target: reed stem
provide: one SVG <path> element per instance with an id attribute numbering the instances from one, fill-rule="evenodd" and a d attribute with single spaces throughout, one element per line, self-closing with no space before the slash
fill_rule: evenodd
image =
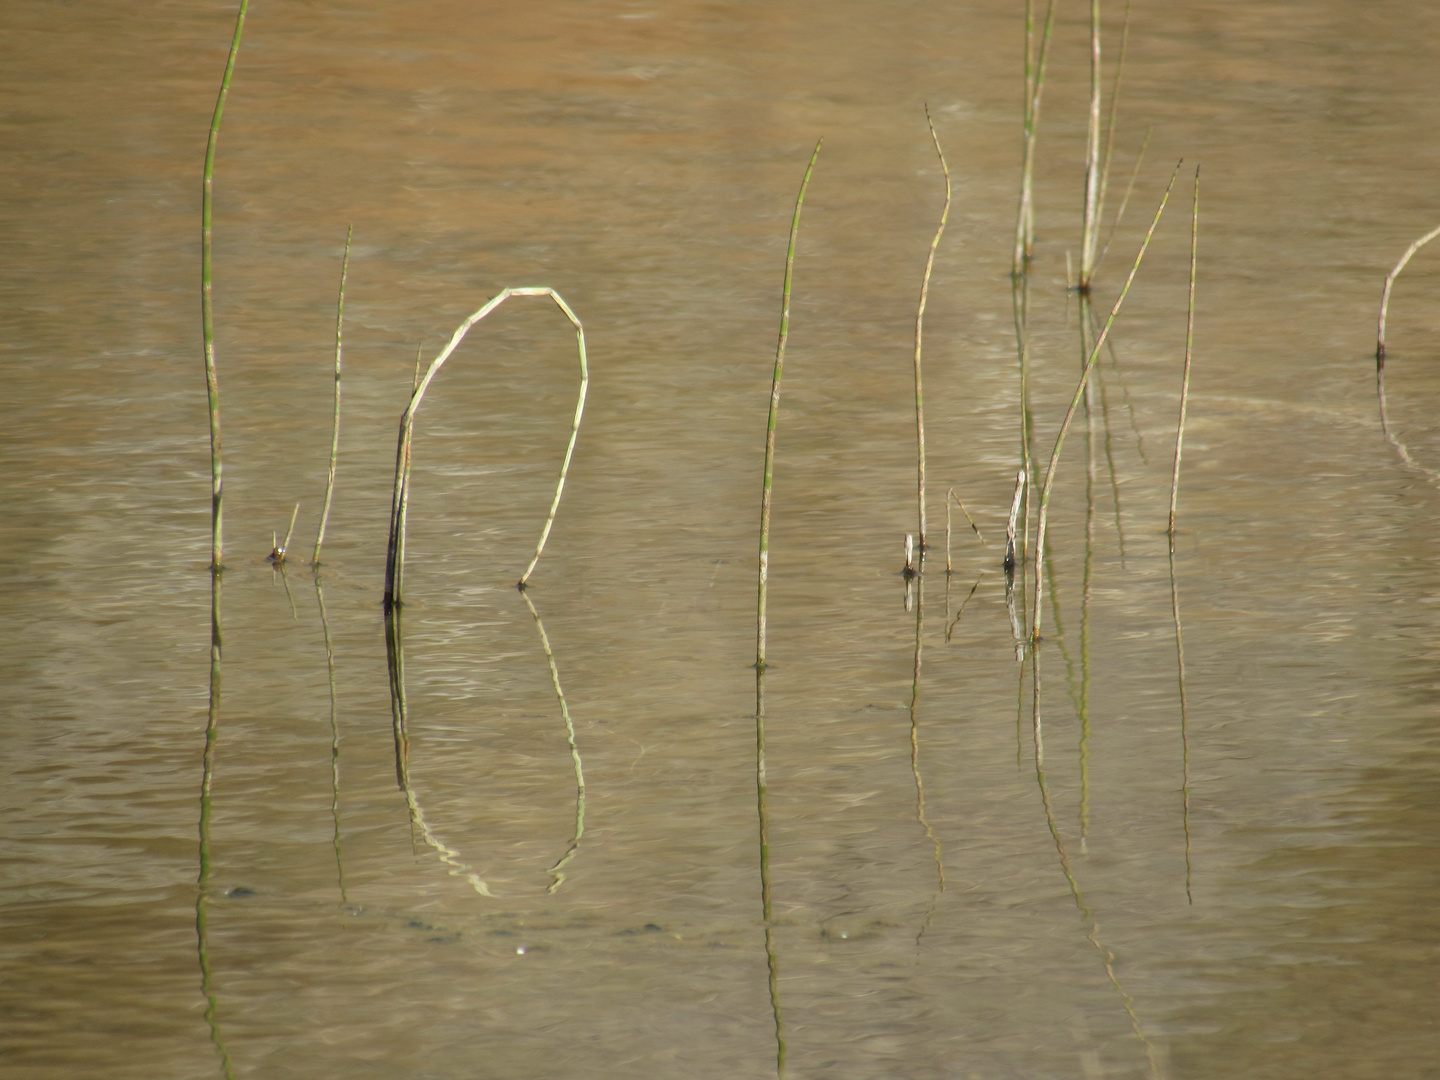
<path id="1" fill-rule="evenodd" d="M 1176 439 L 1167 533 L 1170 550 L 1174 551 L 1179 480 L 1188 403 L 1193 341 L 1198 238 L 1198 207 L 1200 170 L 1198 165 L 1195 174 L 1192 216 L 1192 236 L 1187 314 L 1187 326 L 1179 416 Z"/>
<path id="2" fill-rule="evenodd" d="M 1034 562 L 1035 566 L 1031 632 L 1032 643 L 1040 642 L 1043 584 L 1043 566 L 1045 562 L 1045 539 L 1049 503 L 1056 471 L 1065 436 L 1082 399 L 1092 370 L 1133 282 L 1162 215 L 1179 168 L 1177 163 L 1127 278 L 1088 357 L 1057 436 L 1044 479 L 1039 502 Z"/>
<path id="3" fill-rule="evenodd" d="M 202 326 L 210 433 L 212 484 L 212 574 L 222 571 L 223 537 L 223 481 L 219 390 L 215 363 L 212 294 L 212 201 L 214 161 L 221 121 L 240 44 L 249 0 L 241 0 L 231 44 L 211 122 L 203 168 L 202 201 L 201 275 L 202 279 Z"/>
<path id="4" fill-rule="evenodd" d="M 1091 91 L 1088 124 L 1082 234 L 1078 290 L 1085 293 L 1091 286 L 1095 259 L 1098 222 L 1100 182 L 1101 102 L 1101 25 L 1099 0 L 1090 0 L 1090 21 Z"/>
<path id="5" fill-rule="evenodd" d="M 769 542 L 772 496 L 774 453 L 785 349 L 788 339 L 793 269 L 798 231 L 805 193 L 823 142 L 823 138 L 817 142 L 804 174 L 796 200 L 789 237 L 782 290 L 782 313 L 773 374 L 767 425 L 764 462 L 760 525 L 757 611 L 757 670 L 763 672 L 766 665 L 766 644 Z"/>
<path id="6" fill-rule="evenodd" d="M 1017 277 L 1025 275 L 1027 264 L 1033 254 L 1033 175 L 1040 109 L 1052 32 L 1055 0 L 1049 0 L 1037 56 L 1035 52 L 1033 11 L 1032 0 L 1027 0 L 1025 18 L 1025 97 L 1022 116 L 1023 136 L 1021 192 L 1017 214 L 1015 241 L 1011 274 Z"/>
<path id="7" fill-rule="evenodd" d="M 1405 447 L 1390 431 L 1384 381 L 1386 353 L 1385 332 L 1389 301 L 1394 281 L 1419 249 L 1440 234 L 1440 225 L 1412 243 L 1384 280 L 1377 328 L 1376 369 L 1377 394 L 1382 431 L 1388 441 L 1395 447 L 1406 464 L 1435 477 L 1429 470 L 1421 469 Z"/>
<path id="8" fill-rule="evenodd" d="M 918 534 L 922 570 L 924 555 L 929 546 L 928 542 L 926 508 L 926 462 L 922 378 L 922 346 L 924 317 L 935 256 L 947 223 L 952 199 L 952 187 L 950 173 L 927 105 L 925 109 L 926 119 L 943 173 L 945 186 L 945 199 L 938 226 L 928 251 L 917 310 L 915 329 L 914 363 L 917 453 Z"/>
<path id="9" fill-rule="evenodd" d="M 320 555 L 331 507 L 336 474 L 341 411 L 341 396 L 344 300 L 350 250 L 353 228 L 353 224 L 348 227 L 338 294 L 335 350 L 332 442 L 330 451 L 324 504 L 312 560 L 312 567 L 318 568 L 320 564 Z"/>
<path id="10" fill-rule="evenodd" d="M 415 413 L 435 376 L 472 327 L 513 296 L 549 296 L 575 329 L 581 377 L 580 388 L 570 434 L 554 497 L 534 555 L 518 585 L 523 589 L 542 552 L 554 522 L 573 455 L 588 388 L 588 366 L 583 325 L 560 295 L 549 287 L 516 287 L 503 290 L 465 320 L 456 330 L 449 342 L 433 361 L 415 388 L 400 421 L 388 547 L 384 603 L 386 610 L 403 604 L 403 574 L 414 421 Z"/>

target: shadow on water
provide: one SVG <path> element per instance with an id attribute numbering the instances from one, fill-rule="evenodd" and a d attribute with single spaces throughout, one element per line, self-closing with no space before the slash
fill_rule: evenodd
<path id="1" fill-rule="evenodd" d="M 555 657 L 539 613 L 527 591 L 521 590 L 521 597 L 533 617 L 546 657 L 564 725 L 575 778 L 576 795 L 574 832 L 566 852 L 548 871 L 554 879 L 546 891 L 553 894 L 566 879 L 563 870 L 576 856 L 584 832 L 585 786 L 582 761 L 577 745 L 574 726 L 561 683 Z"/>
<path id="2" fill-rule="evenodd" d="M 402 607 L 396 604 L 387 611 L 385 621 L 397 782 L 405 797 L 413 834 L 417 829 L 424 843 L 435 852 L 450 874 L 467 882 L 479 895 L 490 897 L 492 893 L 481 875 L 462 860 L 458 853 L 440 840 L 429 825 L 410 779 L 408 706 L 406 701 L 403 650 Z"/>
<path id="3" fill-rule="evenodd" d="M 211 868 L 210 832 L 212 808 L 211 793 L 217 744 L 221 694 L 222 635 L 221 630 L 221 574 L 212 570 L 209 696 L 200 794 L 199 839 L 195 925 L 202 994 L 205 1000 L 205 1018 L 212 1042 L 218 1052 L 223 1073 L 228 1080 L 234 1076 L 233 1064 L 225 1042 L 219 1017 L 218 998 L 214 988 L 208 937 L 208 893 Z"/>
<path id="4" fill-rule="evenodd" d="M 1036 779 L 1048 828 L 1055 846 L 1060 866 L 1078 912 L 1086 926 L 1086 938 L 1099 954 L 1108 980 L 1120 1000 L 1135 1035 L 1145 1048 L 1150 1076 L 1156 1080 L 1164 1080 L 1162 1051 L 1144 1032 L 1132 997 L 1124 988 L 1115 970 L 1115 954 L 1101 941 L 1098 921 L 1085 900 L 1076 876 L 1055 815 L 1045 769 L 1043 726 L 1041 707 L 1041 676 L 1040 649 L 1038 645 L 1031 650 L 1032 724 L 1033 746 Z"/>

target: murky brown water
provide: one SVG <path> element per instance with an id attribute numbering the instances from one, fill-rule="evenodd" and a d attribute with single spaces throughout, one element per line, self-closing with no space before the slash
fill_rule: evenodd
<path id="1" fill-rule="evenodd" d="M 209 672 L 208 465 L 197 295 L 199 164 L 234 10 L 226 4 L 13 4 L 0 9 L 3 433 L 3 839 L 0 845 L 0 1061 L 13 1077 L 760 1077 L 777 1070 L 757 843 L 753 653 L 756 497 L 786 226 L 806 154 L 825 135 L 803 222 L 776 480 L 766 711 L 775 981 L 789 1077 L 1416 1077 L 1437 1075 L 1440 498 L 1381 438 L 1372 401 L 1374 310 L 1384 269 L 1437 219 L 1440 14 L 1420 3 L 1136 4 L 1117 140 L 1119 182 L 1153 124 L 1136 196 L 1100 277 L 1108 304 L 1176 157 L 1204 163 L 1197 351 L 1177 558 L 1187 664 L 1187 787 L 1164 530 L 1184 322 L 1188 186 L 1177 194 L 1117 330 L 1095 437 L 1088 560 L 1085 424 L 1072 433 L 1053 511 L 1056 612 L 1043 650 L 1044 788 L 997 562 L 1019 439 L 1008 261 L 1019 156 L 1021 5 L 627 3 L 278 5 L 255 0 L 225 120 L 216 179 L 216 299 L 227 458 L 223 676 L 198 943 L 198 831 Z M 574 396 L 573 339 L 547 301 L 514 301 L 473 334 L 426 400 L 417 444 L 405 621 L 410 799 L 398 788 L 380 600 L 394 435 L 419 341 L 431 356 L 462 317 L 507 283 L 555 286 L 587 323 L 594 381 L 569 488 L 533 590 L 575 729 L 585 780 L 584 831 L 576 846 L 576 776 L 537 625 L 514 588 L 547 506 Z M 1081 6 L 1062 4 L 1042 130 L 1033 315 L 1038 442 L 1049 447 L 1079 362 L 1064 256 L 1077 248 L 1087 66 Z M 941 193 L 920 105 L 928 100 L 956 177 L 956 202 L 931 289 L 926 352 L 931 519 L 955 485 L 993 546 L 956 534 L 956 574 L 927 573 L 918 706 L 910 712 L 916 628 L 896 572 L 914 513 L 910 356 L 915 296 Z M 1400 281 L 1391 315 L 1391 415 L 1417 461 L 1440 467 L 1434 252 L 1422 253 Z M 345 229 L 352 222 L 344 431 L 320 597 L 303 564 L 280 576 L 263 559 L 299 499 L 298 551 L 313 544 L 328 449 L 334 293 Z"/>

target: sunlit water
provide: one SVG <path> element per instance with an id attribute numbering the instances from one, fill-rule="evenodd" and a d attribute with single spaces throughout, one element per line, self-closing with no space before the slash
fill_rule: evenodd
<path id="1" fill-rule="evenodd" d="M 1037 730 L 1029 663 L 1017 665 L 999 557 L 1020 442 L 1009 268 L 1020 145 L 1022 5 L 356 2 L 342 9 L 254 2 L 225 119 L 216 174 L 216 315 L 227 458 L 223 645 L 203 875 L 199 828 L 209 694 L 208 462 L 198 303 L 199 169 L 234 8 L 175 4 L 10 5 L 0 12 L 3 426 L 0 1059 L 14 1077 L 761 1077 L 783 1068 L 788 1077 L 1413 1077 L 1438 1075 L 1437 488 L 1382 439 L 1373 402 L 1373 320 L 1384 270 L 1437 219 L 1440 18 L 1419 3 L 1136 4 L 1115 143 L 1112 214 L 1147 130 L 1154 133 L 1095 293 L 1107 311 L 1176 159 L 1187 164 L 1099 371 L 1092 419 L 1072 428 L 1055 492 Z M 462 318 L 505 285 L 552 285 L 586 321 L 593 377 L 589 409 L 559 519 L 531 589 L 572 721 L 586 789 L 578 844 L 576 768 L 538 625 L 515 588 L 548 506 L 575 395 L 573 336 L 548 301 L 517 299 L 472 333 L 425 400 L 417 439 L 404 627 L 407 753 L 400 787 L 380 597 L 396 425 L 419 346 L 430 358 Z M 1082 358 L 1065 256 L 1078 250 L 1088 59 L 1082 6 L 1061 5 L 1042 121 L 1032 312 L 1036 441 L 1047 456 Z M 786 231 L 805 158 L 826 137 L 804 210 L 779 434 L 765 711 L 771 934 L 763 921 L 755 772 L 754 582 L 761 453 Z M 1390 318 L 1390 417 L 1417 463 L 1440 469 L 1434 251 L 1400 279 Z M 914 517 L 913 318 L 943 190 L 921 104 L 928 103 L 955 177 L 955 203 L 932 281 L 925 348 L 931 540 L 919 634 L 898 570 Z M 1175 562 L 1187 667 L 1183 732 L 1165 529 L 1185 321 L 1191 165 L 1203 164 L 1195 367 Z M 328 454 L 335 287 L 352 222 L 339 483 L 319 580 L 308 570 Z M 954 514 L 953 575 L 943 575 L 944 494 L 953 485 L 990 545 Z M 301 501 L 288 571 L 264 558 Z"/>

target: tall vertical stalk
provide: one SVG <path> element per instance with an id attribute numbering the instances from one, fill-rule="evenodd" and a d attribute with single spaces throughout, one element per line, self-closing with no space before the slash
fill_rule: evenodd
<path id="1" fill-rule="evenodd" d="M 1026 273 L 1026 265 L 1033 254 L 1033 185 L 1034 165 L 1041 101 L 1052 31 L 1055 0 L 1049 0 L 1037 54 L 1034 35 L 1033 0 L 1027 0 L 1025 14 L 1024 102 L 1022 108 L 1022 122 L 1023 138 L 1021 191 L 1017 214 L 1012 269 L 1012 274 L 1018 277 Z"/>
<path id="2" fill-rule="evenodd" d="M 914 364 L 917 453 L 918 535 L 920 551 L 920 566 L 922 570 L 928 544 L 926 510 L 926 462 L 922 378 L 922 346 L 924 317 L 935 256 L 946 226 L 951 205 L 952 189 L 950 173 L 927 105 L 925 109 L 927 123 L 944 176 L 945 190 L 944 204 L 937 229 L 929 247 L 918 304 L 915 328 Z"/>
<path id="3" fill-rule="evenodd" d="M 1088 357 L 1057 436 L 1045 476 L 1039 501 L 1034 568 L 1034 594 L 1032 598 L 1032 619 L 1030 635 L 1033 643 L 1039 643 L 1041 632 L 1043 573 L 1048 507 L 1058 462 L 1066 434 L 1084 394 L 1093 368 L 1137 273 L 1162 215 L 1179 168 L 1177 163 L 1127 278 Z"/>
<path id="4" fill-rule="evenodd" d="M 220 125 L 241 40 L 249 0 L 241 0 L 227 61 L 211 122 L 203 168 L 202 201 L 201 275 L 202 279 L 202 326 L 210 433 L 212 478 L 212 574 L 222 570 L 223 538 L 222 504 L 223 486 L 219 390 L 215 364 L 212 297 L 212 194 L 214 161 Z"/>
<path id="5" fill-rule="evenodd" d="M 766 434 L 760 524 L 757 612 L 757 670 L 763 671 L 766 665 L 766 643 L 769 545 L 775 441 L 785 349 L 788 339 L 793 269 L 798 231 L 804 197 L 824 138 L 817 142 L 804 174 L 796 200 L 789 237 L 782 290 L 782 312 L 773 373 Z"/>
<path id="6" fill-rule="evenodd" d="M 1198 237 L 1198 208 L 1200 168 L 1196 167 L 1192 216 L 1192 235 L 1187 313 L 1187 329 L 1183 365 L 1182 388 L 1174 458 L 1167 533 L 1170 549 L 1174 550 L 1179 477 L 1181 465 L 1184 433 L 1187 413 L 1193 343 Z"/>
<path id="7" fill-rule="evenodd" d="M 1101 132 L 1101 25 L 1099 0 L 1090 0 L 1090 17 L 1091 90 L 1088 122 L 1082 236 L 1078 288 L 1083 293 L 1091 288 L 1097 243 L 1101 169 L 1100 156 Z"/>
<path id="8" fill-rule="evenodd" d="M 330 451 L 325 498 L 311 566 L 317 568 L 320 564 L 320 555 L 331 506 L 336 474 L 341 410 L 341 395 L 344 299 L 353 226 L 347 227 L 347 237 L 344 251 L 337 304 L 336 338 L 335 344 L 332 442 Z"/>

